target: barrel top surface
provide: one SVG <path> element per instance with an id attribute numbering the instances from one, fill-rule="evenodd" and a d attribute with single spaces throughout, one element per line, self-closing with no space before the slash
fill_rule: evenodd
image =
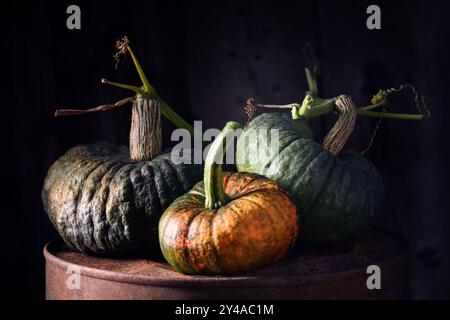
<path id="1" fill-rule="evenodd" d="M 304 245 L 299 245 L 286 257 L 277 263 L 237 276 L 213 276 L 185 275 L 177 272 L 165 262 L 139 258 L 115 259 L 90 256 L 82 253 L 68 250 L 61 240 L 51 241 L 44 249 L 44 253 L 47 263 L 66 269 L 77 267 L 83 275 L 107 280 L 157 286 L 232 286 L 236 287 L 250 285 L 263 286 L 284 284 L 289 285 L 297 285 L 301 283 L 319 281 L 333 281 L 339 278 L 351 277 L 366 271 L 367 266 L 375 264 L 382 268 L 386 268 L 404 259 L 409 252 L 409 246 L 408 241 L 398 234 L 378 227 L 372 227 L 357 239 L 351 242 L 330 247 L 312 247 Z"/>

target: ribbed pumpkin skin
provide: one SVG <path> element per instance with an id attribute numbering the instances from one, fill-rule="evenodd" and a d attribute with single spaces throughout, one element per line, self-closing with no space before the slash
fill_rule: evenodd
<path id="1" fill-rule="evenodd" d="M 103 142 L 95 144 L 75 146 L 52 165 L 45 180 L 42 195 L 43 205 L 50 219 L 62 238 L 69 247 L 85 252 L 102 255 L 116 255 L 142 253 L 149 254 L 158 249 L 157 231 L 159 218 L 163 212 L 176 197 L 184 193 L 202 178 L 203 169 L 202 165 L 175 165 L 170 159 L 170 154 L 163 154 L 150 161 L 135 161 L 129 159 L 129 152 L 127 148 L 120 148 L 108 143 Z"/>
<path id="2" fill-rule="evenodd" d="M 247 271 L 281 259 L 294 244 L 297 238 L 298 226 L 295 204 L 282 189 L 279 185 L 259 175 L 239 173 L 224 173 L 223 178 L 224 191 L 232 200 L 217 210 L 206 209 L 203 182 L 198 183 L 191 191 L 175 200 L 165 212 L 161 218 L 159 226 L 159 236 L 161 249 L 167 261 L 176 269 L 181 272 L 191 274 L 235 274 Z"/>
<path id="3" fill-rule="evenodd" d="M 354 152 L 343 151 L 336 158 L 319 144 L 313 141 L 311 132 L 302 120 L 292 120 L 290 114 L 280 113 L 265 113 L 252 120 L 246 130 L 239 138 L 237 149 L 237 167 L 239 171 L 252 172 L 266 176 L 283 186 L 296 202 L 302 228 L 300 239 L 313 243 L 334 243 L 355 236 L 364 229 L 375 216 L 383 201 L 384 195 L 382 180 L 376 168 L 364 157 Z M 270 148 L 274 146 L 260 143 L 260 139 L 249 139 L 252 129 L 256 131 L 260 129 L 279 129 L 279 148 L 278 167 L 274 167 L 278 162 L 269 157 L 262 163 L 258 163 L 257 152 L 259 146 L 261 151 L 270 155 Z"/>

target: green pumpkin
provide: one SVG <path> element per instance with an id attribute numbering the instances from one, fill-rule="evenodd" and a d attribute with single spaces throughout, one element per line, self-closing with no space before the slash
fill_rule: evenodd
<path id="1" fill-rule="evenodd" d="M 333 243 L 358 235 L 373 219 L 383 202 L 383 184 L 380 175 L 371 162 L 359 154 L 351 151 L 342 151 L 336 157 L 320 144 L 314 141 L 312 133 L 304 119 L 294 121 L 289 114 L 277 112 L 263 114 L 253 119 L 238 140 L 237 153 L 237 167 L 239 171 L 261 174 L 275 181 L 285 188 L 295 201 L 300 219 L 300 239 L 312 243 Z M 273 143 L 266 143 L 266 135 L 254 135 L 261 129 L 269 133 L 271 129 L 279 129 L 279 148 Z M 271 156 L 279 149 L 279 156 Z"/>
<path id="2" fill-rule="evenodd" d="M 158 234 L 158 223 L 161 215 L 174 199 L 183 194 L 203 177 L 203 166 L 191 164 L 176 164 L 172 161 L 170 153 L 161 154 L 162 141 L 161 134 L 161 113 L 176 125 L 192 132 L 192 128 L 160 99 L 146 78 L 126 39 L 120 44 L 120 50 L 129 50 L 143 83 L 142 88 L 103 81 L 136 92 L 136 96 L 122 100 L 113 105 L 106 105 L 86 110 L 57 110 L 56 115 L 73 115 L 118 107 L 129 101 L 133 101 L 130 135 L 130 149 L 103 142 L 90 145 L 82 145 L 74 147 L 54 163 L 49 170 L 43 186 L 42 195 L 43 206 L 53 224 L 61 237 L 70 248 L 93 254 L 118 256 L 141 253 L 150 254 L 159 251 Z"/>
<path id="3" fill-rule="evenodd" d="M 120 148 L 105 142 L 90 145 L 81 145 L 72 148 L 52 165 L 45 180 L 42 195 L 44 208 L 53 224 L 66 244 L 70 247 L 84 252 L 103 255 L 113 255 L 154 252 L 158 247 L 157 229 L 160 216 L 175 198 L 183 194 L 202 178 L 202 165 L 175 165 L 171 160 L 170 154 L 163 154 L 149 161 L 131 161 L 128 148 Z"/>

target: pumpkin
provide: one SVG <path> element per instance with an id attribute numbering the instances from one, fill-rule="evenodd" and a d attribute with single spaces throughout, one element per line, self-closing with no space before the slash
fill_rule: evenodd
<path id="1" fill-rule="evenodd" d="M 301 239 L 307 242 L 319 244 L 335 243 L 358 235 L 374 218 L 383 201 L 383 184 L 379 173 L 373 164 L 361 155 L 352 151 L 341 151 L 354 126 L 356 118 L 356 108 L 349 97 L 341 96 L 336 101 L 332 101 L 340 115 L 338 120 L 324 140 L 323 146 L 315 141 L 305 119 L 295 120 L 289 115 L 281 112 L 265 113 L 253 119 L 238 140 L 237 149 L 237 167 L 239 171 L 251 172 L 266 176 L 283 186 L 295 201 L 300 214 L 300 224 L 302 228 Z M 278 130 L 278 143 L 268 143 L 267 137 L 271 129 Z"/>
<path id="2" fill-rule="evenodd" d="M 58 110 L 56 115 L 78 114 L 116 107 L 133 100 L 130 136 L 130 150 L 125 147 L 118 147 L 106 142 L 76 146 L 71 149 L 51 166 L 45 179 L 42 194 L 43 206 L 54 226 L 65 243 L 71 248 L 92 254 L 117 256 L 141 253 L 151 254 L 159 251 L 157 232 L 159 219 L 164 211 L 175 198 L 190 189 L 202 176 L 203 169 L 201 165 L 177 164 L 172 162 L 170 153 L 161 154 L 161 111 L 176 124 L 189 129 L 188 125 L 166 105 L 161 100 L 148 82 L 138 62 L 130 48 L 126 46 L 132 57 L 143 83 L 141 88 L 113 83 L 118 86 L 134 90 L 138 94 L 113 105 L 107 105 L 82 111 L 78 110 Z"/>
<path id="3" fill-rule="evenodd" d="M 168 262 L 178 271 L 189 274 L 236 274 L 277 261 L 283 257 L 294 244 L 297 238 L 298 224 L 295 204 L 280 186 L 271 180 L 256 174 L 242 173 L 222 173 L 221 159 L 224 141 L 231 131 L 243 127 L 235 122 L 229 122 L 210 147 L 205 164 L 204 181 L 198 183 L 191 191 L 175 200 L 167 209 L 161 218 L 159 225 L 159 239 L 162 253 Z"/>

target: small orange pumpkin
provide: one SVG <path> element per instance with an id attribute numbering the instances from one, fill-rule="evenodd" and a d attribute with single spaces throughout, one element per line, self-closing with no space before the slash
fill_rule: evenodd
<path id="1" fill-rule="evenodd" d="M 159 227 L 159 239 L 162 252 L 166 259 L 174 268 L 183 273 L 194 274 L 236 274 L 269 264 L 282 258 L 296 242 L 298 231 L 298 222 L 295 204 L 281 187 L 273 181 L 259 175 L 246 173 L 225 173 L 222 177 L 222 168 L 221 164 L 225 141 L 229 142 L 230 133 L 243 127 L 238 123 L 229 121 L 224 129 L 214 141 L 206 158 L 204 181 L 198 183 L 191 191 L 175 200 L 166 210 L 160 220 Z"/>

